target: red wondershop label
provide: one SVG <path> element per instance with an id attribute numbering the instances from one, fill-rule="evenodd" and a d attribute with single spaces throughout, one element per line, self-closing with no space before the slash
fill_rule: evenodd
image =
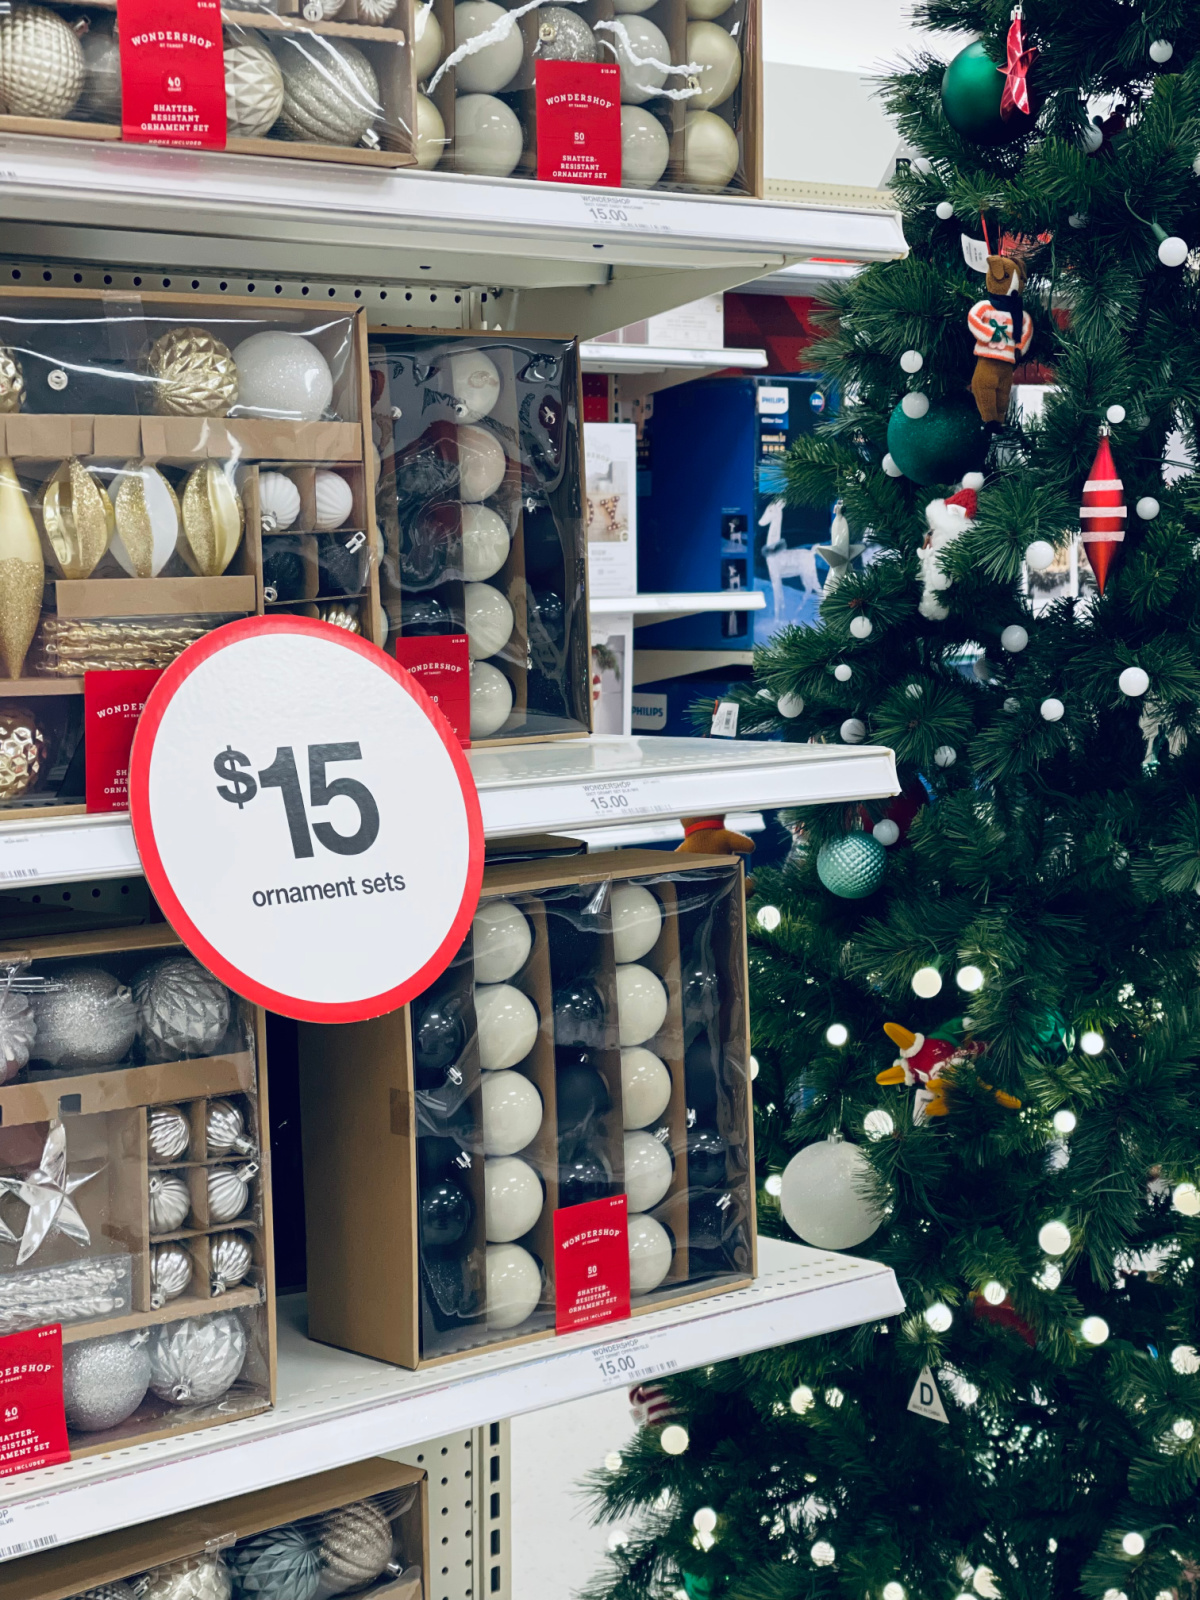
<path id="1" fill-rule="evenodd" d="M 467 749 L 470 744 L 470 662 L 467 635 L 441 635 L 397 639 L 394 645 L 396 661 L 414 677 L 447 720 L 462 746 Z"/>
<path id="2" fill-rule="evenodd" d="M 128 769 L 135 730 L 150 691 L 161 674 L 161 669 L 121 669 L 117 670 L 85 672 L 84 679 L 85 799 L 87 812 L 109 812 L 128 810 Z"/>
<path id="3" fill-rule="evenodd" d="M 536 70 L 538 176 L 540 180 L 615 187 L 621 184 L 621 125 L 620 70 L 619 66 L 561 61 L 537 61 Z"/>
<path id="4" fill-rule="evenodd" d="M 625 1318 L 630 1315 L 630 1263 L 627 1217 L 627 1196 L 621 1195 L 556 1210 L 553 1215 L 555 1258 L 556 1331 L 560 1333 Z"/>
<path id="5" fill-rule="evenodd" d="M 227 132 L 226 99 L 221 11 L 218 0 L 119 0 L 117 8 L 122 86 L 122 136 L 125 140 L 200 148 L 225 148 Z"/>
<path id="6" fill-rule="evenodd" d="M 0 1477 L 61 1463 L 70 1459 L 64 1409 L 62 1367 L 62 1326 L 54 1325 L 0 1337 Z"/>

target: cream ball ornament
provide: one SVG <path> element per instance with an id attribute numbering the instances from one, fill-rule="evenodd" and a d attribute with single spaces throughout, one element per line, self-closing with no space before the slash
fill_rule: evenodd
<path id="1" fill-rule="evenodd" d="M 688 24 L 686 35 L 686 60 L 700 68 L 693 76 L 702 91 L 687 101 L 689 110 L 707 110 L 724 104 L 739 86 L 742 70 L 742 56 L 737 44 L 725 28 L 713 21 L 693 21 Z"/>
<path id="2" fill-rule="evenodd" d="M 493 434 L 476 426 L 460 426 L 457 431 L 457 444 L 459 471 L 459 490 L 462 500 L 468 502 L 481 502 L 495 493 L 504 480 L 508 462 L 504 450 Z"/>
<path id="3" fill-rule="evenodd" d="M 284 81 L 278 62 L 267 46 L 254 38 L 241 42 L 227 41 L 224 60 L 228 137 L 264 138 L 279 117 L 284 102 Z"/>
<path id="4" fill-rule="evenodd" d="M 456 87 L 464 93 L 493 94 L 509 85 L 521 66 L 524 54 L 523 38 L 515 19 L 493 0 L 464 0 L 454 7 L 455 49 L 491 33 L 495 35 L 491 42 L 462 57 L 455 66 Z"/>
<path id="5" fill-rule="evenodd" d="M 509 556 L 511 541 L 509 530 L 502 518 L 490 507 L 476 503 L 465 503 L 461 511 L 461 530 L 463 550 L 463 579 L 468 582 L 480 582 L 493 576 L 503 567 Z"/>
<path id="6" fill-rule="evenodd" d="M 471 659 L 481 659 L 496 655 L 506 646 L 513 632 L 514 616 L 511 604 L 498 589 L 488 583 L 467 583 L 464 596 L 465 626 Z"/>
<path id="7" fill-rule="evenodd" d="M 656 1035 L 666 1018 L 668 1003 L 667 992 L 660 979 L 646 967 L 635 962 L 617 967 L 616 980 L 620 1043 L 622 1047 L 639 1045 Z"/>
<path id="8" fill-rule="evenodd" d="M 523 131 L 517 116 L 502 100 L 487 94 L 459 94 L 455 103 L 454 165 L 458 171 L 475 175 L 502 178 L 511 174 L 521 158 L 523 146 Z"/>
<path id="9" fill-rule="evenodd" d="M 733 0 L 687 0 L 686 11 L 689 19 L 698 20 L 713 20 L 726 14 L 731 8 Z"/>
<path id="10" fill-rule="evenodd" d="M 861 1244 L 875 1232 L 884 1218 L 867 1189 L 872 1169 L 861 1149 L 836 1136 L 806 1146 L 788 1164 L 783 1173 L 780 1203 L 784 1218 L 793 1231 L 807 1243 L 824 1249 L 843 1250 Z"/>
<path id="11" fill-rule="evenodd" d="M 730 125 L 714 113 L 703 110 L 687 114 L 685 123 L 684 146 L 684 181 L 698 189 L 715 191 L 726 188 L 737 172 L 740 159 L 740 150 L 737 137 Z"/>
<path id="12" fill-rule="evenodd" d="M 631 188 L 651 188 L 658 184 L 667 168 L 670 152 L 669 138 L 660 120 L 646 107 L 626 104 L 621 107 L 622 185 Z"/>
<path id="13" fill-rule="evenodd" d="M 512 1067 L 523 1061 L 533 1047 L 538 1031 L 538 1014 L 533 1004 L 523 992 L 508 984 L 476 985 L 474 995 L 480 1064 L 485 1071 L 494 1071 Z"/>
<path id="14" fill-rule="evenodd" d="M 432 170 L 437 167 L 446 149 L 447 141 L 444 119 L 436 104 L 424 94 L 418 93 L 416 105 L 416 147 L 417 165 L 420 170 Z"/>
<path id="15" fill-rule="evenodd" d="M 671 1158 L 664 1145 L 649 1132 L 641 1130 L 624 1134 L 624 1161 L 626 1190 L 629 1212 L 645 1212 L 659 1204 L 669 1189 L 673 1171 Z"/>
<path id="16" fill-rule="evenodd" d="M 628 1231 L 630 1262 L 630 1287 L 633 1294 L 649 1293 L 662 1282 L 670 1268 L 673 1252 L 670 1234 L 656 1219 L 642 1213 L 635 1213 L 628 1218 Z"/>
<path id="17" fill-rule="evenodd" d="M 610 911 L 613 933 L 614 958 L 619 963 L 640 961 L 657 943 L 662 927 L 662 907 L 656 896 L 642 885 L 633 883 L 615 884 L 610 895 Z"/>
<path id="18" fill-rule="evenodd" d="M 277 127 L 283 138 L 346 147 L 357 146 L 383 112 L 377 75 L 364 54 L 343 39 L 298 30 L 297 35 L 281 34 L 278 57 L 284 80 L 284 101 Z"/>
<path id="19" fill-rule="evenodd" d="M 311 421 L 320 419 L 330 406 L 333 389 L 333 377 L 326 359 L 317 346 L 300 335 L 278 330 L 264 330 L 240 342 L 233 351 L 239 379 L 239 398 L 236 410 L 242 415 Z"/>
<path id="20" fill-rule="evenodd" d="M 632 15 L 641 14 L 651 10 L 658 0 L 614 0 L 614 8 L 617 15 Z"/>
<path id="21" fill-rule="evenodd" d="M 529 1232 L 540 1216 L 544 1198 L 541 1180 L 529 1163 L 514 1155 L 490 1158 L 485 1161 L 485 1230 L 488 1243 L 506 1243 L 514 1241 Z"/>
<path id="22" fill-rule="evenodd" d="M 300 514 L 301 500 L 299 490 L 294 481 L 282 472 L 266 471 L 259 474 L 259 500 L 261 524 L 263 533 L 283 532 L 293 526 Z"/>
<path id="23" fill-rule="evenodd" d="M 85 74 L 84 56 L 77 34 L 57 13 L 43 6 L 16 3 L 0 15 L 0 101 L 8 115 L 35 118 L 64 118 L 73 110 L 83 89 Z"/>
<path id="24" fill-rule="evenodd" d="M 313 527 L 317 530 L 326 531 L 340 528 L 350 516 L 353 509 L 353 490 L 346 478 L 333 470 L 319 469 L 315 472 L 314 485 L 315 515 Z"/>
<path id="25" fill-rule="evenodd" d="M 611 41 L 621 72 L 621 101 L 627 104 L 641 104 L 655 96 L 663 87 L 671 59 L 670 46 L 664 33 L 649 19 L 635 14 L 617 18 L 606 35 L 606 43 Z"/>
<path id="26" fill-rule="evenodd" d="M 502 728 L 512 710 L 513 698 L 512 688 L 505 674 L 487 662 L 475 661 L 471 667 L 470 696 L 470 734 L 473 740 L 488 738 Z"/>
<path id="27" fill-rule="evenodd" d="M 454 353 L 448 363 L 448 371 L 443 373 L 443 381 L 448 381 L 448 387 L 456 402 L 459 422 L 465 424 L 477 422 L 492 412 L 499 398 L 501 390 L 500 374 L 495 364 L 483 350 Z"/>
<path id="28" fill-rule="evenodd" d="M 424 0 L 417 5 L 414 20 L 414 61 L 417 80 L 422 83 L 432 74 L 440 62 L 444 52 L 444 35 L 434 9 L 434 0 Z"/>
<path id="29" fill-rule="evenodd" d="M 530 1144 L 540 1130 L 543 1114 L 542 1098 L 534 1084 L 520 1072 L 510 1069 L 485 1074 L 482 1083 L 482 1119 L 484 1152 L 486 1156 L 506 1157 L 513 1156 Z"/>
<path id="30" fill-rule="evenodd" d="M 507 981 L 521 970 L 529 956 L 533 937 L 531 924 L 522 911 L 510 901 L 501 899 L 486 902 L 478 908 L 472 923 L 472 942 L 476 982 L 498 983 Z"/>
<path id="31" fill-rule="evenodd" d="M 642 1045 L 621 1049 L 623 1126 L 627 1130 L 644 1128 L 657 1121 L 669 1104 L 672 1086 L 669 1072 L 659 1057 Z"/>
<path id="32" fill-rule="evenodd" d="M 542 1273 L 536 1258 L 521 1246 L 512 1243 L 488 1244 L 486 1254 L 487 1305 L 487 1323 L 489 1328 L 503 1330 L 515 1327 L 527 1320 L 537 1307 L 542 1291 Z"/>

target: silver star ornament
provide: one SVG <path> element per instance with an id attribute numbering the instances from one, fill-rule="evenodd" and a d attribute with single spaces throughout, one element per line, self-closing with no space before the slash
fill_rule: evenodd
<path id="1" fill-rule="evenodd" d="M 845 574 L 853 560 L 862 554 L 863 544 L 851 544 L 849 524 L 842 512 L 842 501 L 836 504 L 830 531 L 830 541 L 828 545 L 815 547 L 815 554 L 825 561 L 829 569 L 823 591 L 829 594 Z"/>
<path id="2" fill-rule="evenodd" d="M 78 1188 L 97 1175 L 97 1171 L 71 1177 L 67 1169 L 66 1132 L 62 1123 L 51 1124 L 38 1168 L 24 1176 L 0 1178 L 0 1187 L 24 1202 L 28 1208 L 16 1264 L 23 1265 L 54 1233 L 60 1233 L 82 1245 L 90 1244 L 90 1234 L 71 1197 Z M 16 1244 L 16 1236 L 0 1221 L 0 1238 Z"/>

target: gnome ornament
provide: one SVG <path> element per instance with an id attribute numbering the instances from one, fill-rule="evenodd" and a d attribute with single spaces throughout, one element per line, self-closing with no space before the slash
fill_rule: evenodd
<path id="1" fill-rule="evenodd" d="M 928 529 L 923 546 L 918 552 L 923 589 L 919 610 L 921 615 L 931 620 L 945 620 L 950 613 L 938 597 L 951 587 L 952 580 L 942 569 L 939 556 L 965 531 L 973 525 L 977 509 L 977 492 L 983 485 L 983 474 L 969 473 L 963 477 L 961 490 L 952 496 L 931 501 L 925 509 Z"/>
<path id="2" fill-rule="evenodd" d="M 898 1048 L 900 1054 L 893 1065 L 877 1075 L 876 1080 L 881 1085 L 904 1085 L 915 1088 L 912 1111 L 913 1123 L 920 1124 L 929 1119 L 946 1115 L 949 1109 L 945 1096 L 948 1083 L 953 1081 L 953 1068 L 976 1058 L 986 1050 L 985 1045 L 968 1037 L 963 1019 L 955 1019 L 927 1036 L 891 1022 L 884 1024 L 884 1031 Z M 1007 1109 L 1020 1109 L 1020 1101 L 999 1091 L 992 1091 L 997 1102 Z"/>
<path id="3" fill-rule="evenodd" d="M 982 422 L 997 426 L 1003 423 L 1007 414 L 1016 360 L 1026 354 L 1032 338 L 1033 320 L 1024 310 L 1021 292 L 1025 282 L 1025 270 L 1020 262 L 1005 256 L 989 254 L 987 258 L 986 295 L 972 306 L 968 314 L 968 327 L 975 340 L 976 365 L 971 387 Z"/>

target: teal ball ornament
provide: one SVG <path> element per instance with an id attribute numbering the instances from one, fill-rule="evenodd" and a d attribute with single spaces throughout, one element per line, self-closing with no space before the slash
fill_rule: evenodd
<path id="1" fill-rule="evenodd" d="M 904 477 L 922 486 L 960 480 L 965 473 L 981 470 L 986 456 L 988 435 L 973 399 L 954 396 L 933 400 L 924 416 L 911 419 L 898 403 L 889 419 L 887 435 L 888 451 Z"/>
<path id="2" fill-rule="evenodd" d="M 300 1527 L 285 1525 L 258 1534 L 241 1542 L 225 1557 L 233 1576 L 234 1593 L 238 1600 L 312 1600 L 320 1585 L 321 1571 L 316 1544 Z"/>
<path id="3" fill-rule="evenodd" d="M 974 143 L 985 146 L 1002 145 L 1029 131 L 1035 124 L 1038 106 L 1031 87 L 1029 114 L 1014 106 L 1006 119 L 1001 114 L 1001 102 L 1006 76 L 988 54 L 981 41 L 975 41 L 957 54 L 946 67 L 942 80 L 941 103 L 947 120 L 957 133 Z"/>
<path id="4" fill-rule="evenodd" d="M 823 845 L 818 852 L 816 864 L 817 873 L 823 885 L 832 893 L 842 898 L 861 899 L 870 895 L 878 888 L 886 872 L 887 854 L 885 847 L 871 835 L 864 833 L 852 833 Z"/>

